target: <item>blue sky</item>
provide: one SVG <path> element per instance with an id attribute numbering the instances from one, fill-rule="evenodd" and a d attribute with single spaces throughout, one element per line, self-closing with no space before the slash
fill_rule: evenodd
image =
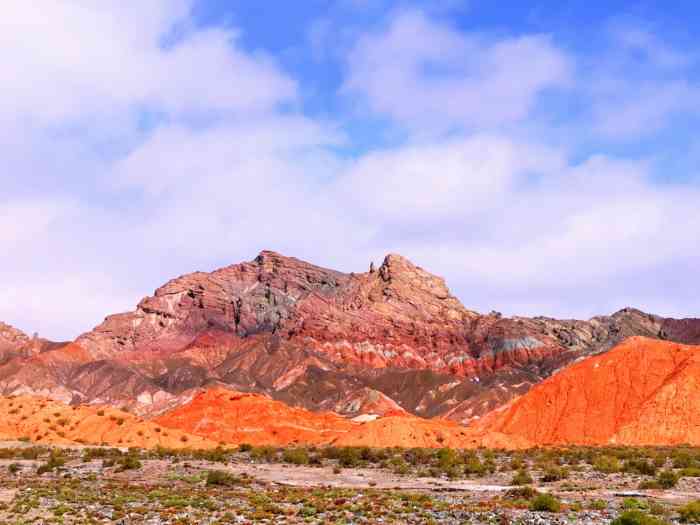
<path id="1" fill-rule="evenodd" d="M 287 2 L 156 0 L 147 3 L 58 1 L 38 6 L 11 0 L 0 23 L 3 97 L 0 106 L 0 243 L 5 249 L 0 261 L 0 319 L 52 338 L 72 338 L 114 312 L 127 310 L 167 279 L 192 270 L 207 270 L 251 258 L 266 248 L 346 271 L 360 271 L 396 251 L 446 278 L 453 292 L 470 308 L 514 314 L 588 317 L 630 305 L 665 315 L 699 315 L 700 198 L 700 49 L 692 31 L 700 25 L 700 8 L 692 2 L 534 2 L 318 0 Z"/>

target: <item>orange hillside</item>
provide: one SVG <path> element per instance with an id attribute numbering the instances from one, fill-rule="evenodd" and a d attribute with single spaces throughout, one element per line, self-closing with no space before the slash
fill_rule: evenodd
<path id="1" fill-rule="evenodd" d="M 638 337 L 628 339 L 607 353 L 587 359 L 571 366 L 540 384 L 502 410 L 486 416 L 477 426 L 476 430 L 487 435 L 495 431 L 514 439 L 526 440 L 532 445 L 586 444 L 591 445 L 619 444 L 624 445 L 662 445 L 687 444 L 700 445 L 700 346 L 690 346 Z"/>
<path id="2" fill-rule="evenodd" d="M 291 407 L 283 403 L 258 394 L 241 393 L 221 388 L 212 388 L 197 395 L 192 401 L 157 418 L 155 422 L 166 427 L 174 428 L 227 443 L 240 443 L 282 445 L 301 443 L 306 444 L 324 444 L 358 425 L 332 413 L 314 413 L 303 409 Z"/>
<path id="3" fill-rule="evenodd" d="M 29 439 L 40 444 L 85 444 L 150 448 L 158 445 L 170 448 L 212 448 L 218 445 L 215 442 L 177 430 L 163 428 L 155 423 L 143 420 L 133 415 L 111 407 L 83 406 L 69 406 L 62 403 L 34 396 L 0 397 L 0 439 L 5 440 Z"/>
<path id="4" fill-rule="evenodd" d="M 446 447 L 457 448 L 470 448 L 476 445 L 465 427 L 450 421 L 438 419 L 429 420 L 400 413 L 395 413 L 366 423 L 339 437 L 332 444 L 337 446 L 400 447 L 411 448 L 415 447 L 436 448 Z"/>
<path id="5" fill-rule="evenodd" d="M 272 445 L 279 446 L 300 444 L 317 445 L 386 447 L 441 447 L 472 448 L 478 446 L 502 447 L 506 444 L 519 443 L 510 438 L 506 440 L 498 433 L 475 437 L 467 428 L 454 422 L 438 419 L 429 420 L 408 415 L 400 410 L 390 412 L 381 418 L 364 423 L 356 423 L 332 413 L 315 413 L 293 407 L 258 394 L 245 394 L 221 388 L 213 388 L 197 395 L 192 401 L 165 414 L 154 421 L 166 427 L 175 428 L 230 444 L 250 443 L 256 445 Z"/>

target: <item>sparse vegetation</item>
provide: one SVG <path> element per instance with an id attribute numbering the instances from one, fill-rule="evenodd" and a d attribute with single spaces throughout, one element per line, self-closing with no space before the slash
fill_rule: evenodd
<path id="1" fill-rule="evenodd" d="M 631 510 L 624 512 L 610 524 L 613 525 L 666 525 L 665 521 L 649 515 L 639 510 Z"/>
<path id="2" fill-rule="evenodd" d="M 26 490 L 38 490 L 49 504 L 35 503 L 48 513 L 45 522 L 70 524 L 102 522 L 85 515 L 87 498 L 111 509 L 112 521 L 122 516 L 150 512 L 160 516 L 163 523 L 180 523 L 171 519 L 173 515 L 187 516 L 190 522 L 227 523 L 226 514 L 242 517 L 247 522 L 278 522 L 343 523 L 350 514 L 359 522 L 412 523 L 462 523 L 465 515 L 478 524 L 496 523 L 503 510 L 514 515 L 513 523 L 530 513 L 538 513 L 543 524 L 565 519 L 574 524 L 582 511 L 602 518 L 617 510 L 616 524 L 660 525 L 669 520 L 696 523 L 700 502 L 680 506 L 643 498 L 616 499 L 601 495 L 600 488 L 617 487 L 624 489 L 637 481 L 668 487 L 689 469 L 697 468 L 696 450 L 688 447 L 666 448 L 604 448 L 570 447 L 509 452 L 500 450 L 403 449 L 397 448 L 376 449 L 365 447 L 244 447 L 201 450 L 157 448 L 150 450 L 87 447 L 81 451 L 52 449 L 40 446 L 0 449 L 0 458 L 10 460 L 0 472 L 0 482 L 15 483 L 21 479 L 23 488 L 11 506 L 0 505 L 0 523 L 16 523 L 7 512 L 23 503 Z M 434 477 L 447 484 L 450 479 L 472 478 L 476 483 L 503 485 L 518 482 L 503 493 L 428 493 L 382 488 L 381 478 L 396 480 L 396 473 L 402 478 Z M 364 489 L 331 488 L 320 484 L 314 488 L 283 487 L 254 479 L 258 463 L 271 463 L 263 471 L 279 470 L 282 480 L 289 468 L 309 469 L 319 465 L 319 480 L 330 475 L 336 484 L 359 479 Z M 605 474 L 597 468 L 604 464 L 615 466 L 616 461 L 619 471 Z M 687 477 L 683 490 L 700 486 L 697 478 Z M 31 469 L 13 461 L 27 458 L 36 461 Z M 138 470 L 148 466 L 148 480 L 142 480 Z M 655 467 L 655 477 L 639 471 L 650 472 L 645 464 Z M 152 463 L 166 466 L 157 475 Z M 429 488 L 435 481 L 419 480 Z"/>
<path id="3" fill-rule="evenodd" d="M 700 523 L 700 500 L 696 500 L 698 501 L 691 502 L 681 507 L 679 510 L 680 521 L 683 523 Z"/>
<path id="4" fill-rule="evenodd" d="M 512 478 L 511 483 L 513 485 L 525 485 L 533 483 L 533 479 L 531 475 L 527 471 L 523 469 L 523 470 L 518 471 L 518 473 Z"/>
<path id="5" fill-rule="evenodd" d="M 530 504 L 530 508 L 535 511 L 554 512 L 559 512 L 561 508 L 561 504 L 557 498 L 550 494 L 540 494 L 535 497 Z"/>

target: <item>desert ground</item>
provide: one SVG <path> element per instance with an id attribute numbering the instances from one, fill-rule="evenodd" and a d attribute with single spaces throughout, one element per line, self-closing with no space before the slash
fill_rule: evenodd
<path id="1" fill-rule="evenodd" d="M 700 450 L 687 447 L 663 448 L 583 448 L 539 449 L 515 452 L 494 450 L 460 451 L 449 449 L 289 448 L 241 446 L 237 448 L 202 451 L 161 449 L 146 450 L 93 447 L 39 447 L 23 442 L 4 442 L 0 447 L 0 524 L 94 524 L 103 523 L 163 525 L 249 523 L 434 524 L 655 524 L 700 522 Z"/>

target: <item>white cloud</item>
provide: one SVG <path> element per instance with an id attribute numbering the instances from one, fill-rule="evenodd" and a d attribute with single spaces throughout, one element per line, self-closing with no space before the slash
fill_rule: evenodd
<path id="1" fill-rule="evenodd" d="M 65 125 L 67 119 L 89 119 L 148 107 L 154 110 L 178 113 L 200 110 L 227 111 L 262 111 L 296 96 L 296 83 L 280 72 L 268 57 L 247 55 L 235 47 L 236 32 L 217 29 L 188 31 L 171 46 L 163 47 L 163 40 L 176 24 L 185 22 L 191 2 L 158 0 L 134 3 L 111 1 L 94 3 L 71 0 L 36 3 L 12 0 L 4 8 L 0 28 L 0 82 L 3 86 L 3 96 L 0 100 L 0 117 L 31 119 L 42 124 Z"/>
<path id="2" fill-rule="evenodd" d="M 504 205 L 503 199 L 524 178 L 532 174 L 550 174 L 563 167 L 563 159 L 560 152 L 541 146 L 517 143 L 504 137 L 484 135 L 474 135 L 462 139 L 425 145 L 410 145 L 387 151 L 379 151 L 363 156 L 348 170 L 340 184 L 340 191 L 351 198 L 357 207 L 364 209 L 375 219 L 404 224 L 437 220 L 459 220 Z"/>
<path id="3" fill-rule="evenodd" d="M 386 31 L 363 36 L 350 54 L 344 92 L 356 94 L 365 99 L 371 110 L 388 116 L 400 123 L 414 128 L 451 126 L 472 127 L 496 125 L 523 119 L 533 110 L 538 97 L 545 89 L 566 86 L 571 74 L 572 66 L 570 58 L 552 44 L 550 38 L 544 35 L 531 35 L 493 40 L 477 35 L 466 35 L 447 26 L 433 21 L 418 11 L 406 11 L 395 17 Z"/>
<path id="4" fill-rule="evenodd" d="M 509 204 L 486 209 L 470 221 L 469 228 L 481 228 L 484 234 L 473 240 L 466 234 L 446 243 L 425 241 L 423 247 L 415 246 L 407 248 L 431 259 L 451 273 L 460 273 L 468 279 L 479 280 L 508 289 L 542 289 L 553 283 L 562 290 L 583 287 L 613 279 L 616 273 L 649 269 L 694 254 L 688 247 L 700 243 L 700 218 L 695 210 L 700 191 L 671 187 L 658 187 L 651 180 L 646 164 L 621 161 L 604 157 L 594 157 L 581 164 L 573 165 L 529 188 L 511 191 L 500 200 Z"/>
<path id="5" fill-rule="evenodd" d="M 282 117 L 276 108 L 297 98 L 297 83 L 264 54 L 245 52 L 238 47 L 236 30 L 195 28 L 190 22 L 191 1 L 102 2 L 98 5 L 80 0 L 34 3 L 12 1 L 5 5 L 0 23 L 0 82 L 4 86 L 0 106 L 1 181 L 0 240 L 9 257 L 0 257 L 3 293 L 0 319 L 58 338 L 72 337 L 96 324 L 108 313 L 124 309 L 172 275 L 193 269 L 192 265 L 206 260 L 205 269 L 219 256 L 243 258 L 253 257 L 252 240 L 240 248 L 221 244 L 220 240 L 245 238 L 247 225 L 266 224 L 260 213 L 268 201 L 277 206 L 282 195 L 264 186 L 285 163 L 299 172 L 306 145 L 338 139 L 327 128 L 305 119 Z M 238 122 L 236 132 L 209 131 L 208 118 Z M 145 113 L 155 115 L 156 135 L 144 134 L 137 120 Z M 193 249 L 193 239 L 207 243 Z M 194 115 L 197 128 L 187 126 Z M 275 158 L 275 147 L 286 151 Z M 291 161 L 291 149 L 301 150 Z M 280 191 L 295 184 L 289 179 Z M 159 130 L 165 120 L 170 127 Z"/>

